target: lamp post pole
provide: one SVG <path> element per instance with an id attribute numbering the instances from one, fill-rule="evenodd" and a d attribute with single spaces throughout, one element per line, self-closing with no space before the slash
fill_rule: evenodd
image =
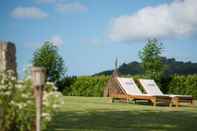
<path id="1" fill-rule="evenodd" d="M 41 67 L 33 67 L 32 70 L 32 83 L 34 88 L 34 92 L 36 103 L 36 131 L 41 131 L 41 125 L 42 109 L 42 104 L 43 92 L 43 88 L 45 83 L 46 75 L 46 69 Z"/>
<path id="2" fill-rule="evenodd" d="M 37 86 L 36 88 L 35 86 L 36 90 L 35 92 L 36 98 L 36 131 L 40 131 L 41 129 L 41 124 L 42 110 L 42 100 L 43 92 L 42 87 Z"/>

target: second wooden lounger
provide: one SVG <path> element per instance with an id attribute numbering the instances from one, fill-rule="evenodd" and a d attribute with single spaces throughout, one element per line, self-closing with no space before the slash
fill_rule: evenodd
<path id="1" fill-rule="evenodd" d="M 192 105 L 193 105 L 193 97 L 190 95 L 181 95 L 167 94 L 163 94 L 161 90 L 159 88 L 154 80 L 148 79 L 139 79 L 140 84 L 142 85 L 146 93 L 150 95 L 159 95 L 168 96 L 172 98 L 171 104 L 174 104 L 177 108 L 180 104 L 181 103 L 188 103 Z"/>
<path id="2" fill-rule="evenodd" d="M 115 79 L 117 83 L 119 88 L 120 88 L 121 92 L 115 93 L 112 94 L 112 99 L 124 99 L 128 101 L 129 100 L 145 100 L 152 103 L 155 106 L 159 104 L 166 104 L 170 106 L 170 104 L 171 98 L 169 96 L 159 95 L 155 95 L 143 94 L 139 89 L 132 78 L 126 78 L 116 77 Z"/>

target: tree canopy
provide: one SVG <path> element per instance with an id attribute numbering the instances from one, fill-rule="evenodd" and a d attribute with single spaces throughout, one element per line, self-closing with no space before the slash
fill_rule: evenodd
<path id="1" fill-rule="evenodd" d="M 147 44 L 145 46 L 142 50 L 142 51 L 139 52 L 139 56 L 142 62 L 142 64 L 141 64 L 144 71 L 145 76 L 149 77 L 147 78 L 152 78 L 156 80 L 158 80 L 163 76 L 165 67 L 164 63 L 162 61 L 161 56 L 162 50 L 163 46 L 162 48 L 162 43 L 159 43 L 157 39 L 150 39 L 152 40 L 148 40 Z"/>
<path id="2" fill-rule="evenodd" d="M 55 83 L 61 79 L 64 75 L 66 71 L 63 58 L 58 54 L 58 50 L 57 48 L 52 42 L 46 41 L 41 48 L 38 49 L 34 52 L 33 57 L 33 61 L 32 59 L 33 66 L 36 66 L 45 67 L 47 71 L 47 80 Z"/>

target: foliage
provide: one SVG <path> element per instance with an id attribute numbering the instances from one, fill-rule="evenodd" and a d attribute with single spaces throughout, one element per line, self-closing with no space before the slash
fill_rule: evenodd
<path id="1" fill-rule="evenodd" d="M 162 79 L 158 82 L 157 82 L 161 90 L 164 94 L 168 94 L 169 88 L 169 83 L 171 82 L 172 78 L 172 76 L 168 77 L 166 77 L 160 78 Z"/>
<path id="2" fill-rule="evenodd" d="M 192 62 L 188 61 L 187 62 L 179 61 L 175 60 L 177 59 L 171 58 L 162 57 L 162 63 L 168 67 L 165 71 L 165 76 L 163 77 L 168 77 L 172 75 L 179 74 L 177 75 L 182 75 L 197 74 L 197 63 Z M 139 62 L 133 61 L 135 62 L 125 63 L 121 64 L 118 70 L 122 75 L 138 75 L 143 74 L 143 70 L 141 66 L 141 63 Z M 107 75 L 111 75 L 113 72 L 113 70 L 106 70 L 108 71 L 103 71 L 93 75 L 94 76 Z"/>
<path id="3" fill-rule="evenodd" d="M 197 75 L 186 75 L 188 76 L 180 75 L 176 75 L 172 77 L 172 79 L 169 84 L 169 89 L 168 93 L 177 94 L 187 95 L 191 95 L 195 98 L 197 99 Z"/>
<path id="4" fill-rule="evenodd" d="M 65 89 L 63 94 L 67 95 L 68 93 L 68 95 L 79 96 L 103 96 L 103 89 L 105 85 L 109 79 L 109 77 L 105 76 L 94 77 L 86 76 L 81 76 L 83 77 L 78 77 L 75 81 L 70 87 L 71 90 L 68 92 L 67 88 L 69 87 L 65 88 Z"/>
<path id="5" fill-rule="evenodd" d="M 77 77 L 75 76 L 71 76 L 69 77 L 70 76 L 66 77 L 57 82 L 56 85 L 58 87 L 58 91 L 63 92 L 64 90 L 64 95 L 68 95 L 68 94 L 71 90 L 71 85 L 76 81 Z"/>
<path id="6" fill-rule="evenodd" d="M 162 57 L 163 64 L 164 62 L 168 67 L 168 68 L 165 73 L 165 76 L 168 76 L 166 77 L 177 74 L 180 75 L 186 75 L 193 74 L 197 74 L 197 63 L 193 63 L 189 61 L 185 62 L 181 61 L 176 61 L 174 58 L 168 59 L 164 57 Z"/>
<path id="7" fill-rule="evenodd" d="M 87 76 L 84 76 L 80 77 L 67 77 L 64 82 L 67 83 L 64 87 L 63 92 L 64 95 L 79 96 L 103 96 L 103 94 L 104 88 L 110 78 L 110 76 L 93 76 L 95 77 Z M 164 94 L 170 93 L 171 94 L 182 94 L 191 95 L 197 98 L 197 75 L 190 75 L 186 76 L 180 75 L 174 75 L 176 76 L 168 77 L 164 77 L 159 81 L 157 81 L 157 83 L 161 90 Z M 134 75 L 132 76 L 124 76 L 127 77 L 132 77 L 135 81 L 139 88 L 143 91 L 143 89 L 141 85 L 138 80 L 142 78 L 144 78 L 146 79 L 147 77 L 143 75 Z"/>
<path id="8" fill-rule="evenodd" d="M 118 69 L 118 72 L 123 75 L 134 75 L 143 74 L 143 71 L 141 66 L 140 65 L 141 63 L 134 61 L 135 62 L 131 62 L 127 64 L 125 63 L 121 64 Z M 114 70 L 106 70 L 108 71 L 104 71 L 94 74 L 93 76 L 108 75 L 112 75 L 112 74 Z"/>
<path id="9" fill-rule="evenodd" d="M 1 73 L 0 74 L 0 118 L 1 116 L 0 129 L 2 131 L 29 131 L 33 130 L 34 126 L 35 118 L 35 99 L 33 95 L 33 93 L 32 84 L 30 79 L 26 79 L 23 81 L 17 81 L 10 71 L 7 72 Z M 62 105 L 61 93 L 57 92 L 55 86 L 52 84 L 48 83 L 46 86 L 44 93 L 43 106 L 43 130 L 47 125 L 49 121 L 50 121 L 54 111 L 55 110 L 61 105 Z"/>
<path id="10" fill-rule="evenodd" d="M 149 78 L 155 79 L 155 80 L 159 81 L 162 77 L 164 73 L 164 63 L 162 63 L 161 58 L 162 44 L 157 41 L 156 39 L 151 39 L 153 40 L 148 40 L 148 42 L 145 47 L 144 47 L 142 51 L 139 52 L 139 55 L 142 62 L 142 66 L 146 77 L 147 76 Z"/>
<path id="11" fill-rule="evenodd" d="M 45 67 L 47 70 L 48 81 L 55 82 L 56 82 L 61 79 L 64 75 L 66 70 L 64 64 L 63 58 L 58 54 L 57 47 L 52 43 L 48 41 L 44 43 L 42 47 L 36 50 L 33 55 L 33 59 L 32 62 L 34 66 L 38 66 Z"/>
<path id="12" fill-rule="evenodd" d="M 143 71 L 141 65 L 140 67 L 140 63 L 134 61 L 134 62 L 128 64 L 124 63 L 120 66 L 118 71 L 122 74 L 126 74 L 124 75 L 128 74 L 132 75 L 139 74 L 143 74 Z"/>
<path id="13" fill-rule="evenodd" d="M 104 88 L 110 78 L 110 76 L 83 76 L 81 77 L 67 77 L 64 82 L 67 83 L 64 87 L 63 92 L 64 95 L 79 96 L 103 96 L 103 94 Z M 161 91 L 165 94 L 180 94 L 191 95 L 197 98 L 197 75 L 186 75 L 188 76 L 180 75 L 175 75 L 171 77 L 164 77 L 159 81 L 157 81 L 157 85 L 160 87 Z M 147 77 L 143 75 L 133 75 L 131 76 L 121 76 L 124 77 L 132 77 L 135 81 L 139 88 L 143 91 L 144 91 L 142 86 L 141 85 L 138 80 L 143 78 L 146 79 Z"/>
<path id="14" fill-rule="evenodd" d="M 53 83 L 49 82 L 47 82 L 45 87 L 43 99 L 43 113 L 42 115 L 43 119 L 43 123 L 44 123 L 42 128 L 45 129 L 47 128 L 48 124 L 51 120 L 54 114 L 60 109 L 61 109 L 61 108 L 64 103 L 63 97 L 62 93 L 58 92 L 57 89 Z"/>
<path id="15" fill-rule="evenodd" d="M 35 107 L 33 102 L 32 91 L 30 91 L 31 87 L 30 87 L 28 82 L 25 82 L 24 85 L 20 82 L 17 82 L 15 77 L 8 71 L 9 72 L 1 73 L 0 74 L 0 103 L 2 119 L 1 128 L 2 131 L 10 131 L 14 129 L 17 131 L 18 130 L 23 131 L 27 130 L 27 131 L 31 130 L 32 127 L 30 126 L 32 125 L 35 112 Z"/>

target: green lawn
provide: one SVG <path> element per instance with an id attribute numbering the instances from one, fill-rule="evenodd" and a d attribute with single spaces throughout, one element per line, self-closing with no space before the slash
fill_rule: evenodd
<path id="1" fill-rule="evenodd" d="M 197 107 L 180 107 L 178 108 L 174 107 L 168 108 L 170 107 L 155 107 L 148 105 L 136 104 L 114 103 L 109 103 L 108 99 L 104 98 L 88 97 L 65 97 L 65 103 L 61 111 L 56 114 L 53 118 L 47 131 L 107 131 L 142 131 L 197 131 Z"/>

